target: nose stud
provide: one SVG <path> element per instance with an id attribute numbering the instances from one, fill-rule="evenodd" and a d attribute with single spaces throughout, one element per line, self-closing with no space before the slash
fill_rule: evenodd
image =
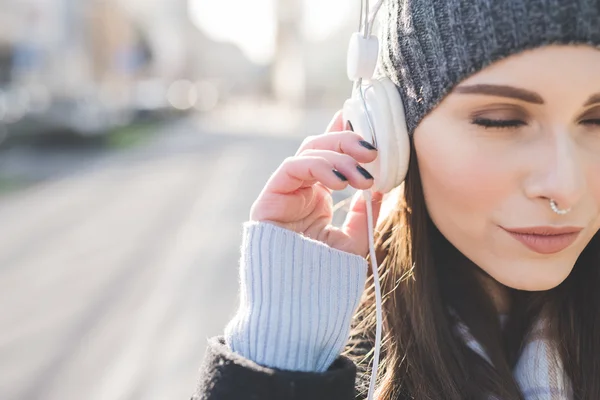
<path id="1" fill-rule="evenodd" d="M 559 209 L 557 204 L 555 200 L 554 199 L 550 199 L 550 206 L 552 210 L 553 211 L 557 214 L 562 215 L 566 214 L 571 210 L 570 208 L 566 209 Z"/>

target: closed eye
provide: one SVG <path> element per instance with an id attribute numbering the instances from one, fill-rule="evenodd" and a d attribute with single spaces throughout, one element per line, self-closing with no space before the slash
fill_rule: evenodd
<path id="1" fill-rule="evenodd" d="M 595 125 L 600 126 L 600 118 L 596 118 L 598 119 L 589 119 L 581 121 L 582 124 L 587 125 Z"/>
<path id="2" fill-rule="evenodd" d="M 527 123 L 521 120 L 512 120 L 496 119 L 478 118 L 474 118 L 472 121 L 473 124 L 487 128 L 516 128 L 522 126 L 527 125 Z"/>

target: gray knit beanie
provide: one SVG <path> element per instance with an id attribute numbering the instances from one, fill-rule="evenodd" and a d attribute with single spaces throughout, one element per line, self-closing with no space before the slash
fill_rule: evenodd
<path id="1" fill-rule="evenodd" d="M 461 81 L 495 61 L 524 50 L 548 44 L 588 44 L 600 47 L 600 0 L 386 0 L 380 12 L 382 49 L 380 53 L 380 72 L 386 75 L 397 85 L 404 105 L 409 133 L 413 133 L 420 121 Z"/>

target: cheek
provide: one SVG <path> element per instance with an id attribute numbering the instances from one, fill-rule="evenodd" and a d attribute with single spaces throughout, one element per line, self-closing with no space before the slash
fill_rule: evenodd
<path id="1" fill-rule="evenodd" d="M 510 287 L 527 290 L 545 290 L 557 285 L 569 274 L 578 254 L 566 253 L 562 256 L 549 259 L 529 255 L 496 225 L 514 219 L 511 215 L 512 210 L 508 205 L 518 206 L 521 196 L 522 172 L 526 163 L 524 156 L 503 146 L 487 145 L 458 123 L 453 124 L 450 118 L 438 118 L 433 122 L 424 120 L 415 133 L 414 140 L 426 206 L 432 220 L 444 237 L 463 254 L 496 280 Z M 594 196 L 600 204 L 600 183 L 594 183 Z"/>
<path id="2" fill-rule="evenodd" d="M 455 225 L 465 220 L 484 222 L 506 197 L 514 191 L 515 179 L 511 179 L 508 166 L 499 159 L 492 157 L 476 145 L 476 141 L 464 134 L 453 132 L 446 123 L 444 130 L 432 130 L 430 125 L 426 126 L 428 130 L 415 133 L 415 145 L 423 188 L 427 206 L 433 220 L 442 223 L 444 219 L 456 220 Z"/>
<path id="3" fill-rule="evenodd" d="M 463 254 L 490 275 L 499 281 L 512 286 L 516 283 L 508 281 L 519 278 L 505 266 L 514 264 L 498 241 L 499 229 L 496 224 L 500 223 L 502 206 L 518 193 L 518 175 L 507 159 L 498 152 L 488 151 L 480 145 L 470 132 L 464 132 L 464 127 L 454 126 L 447 119 L 441 124 L 428 123 L 420 126 L 425 129 L 415 131 L 415 145 L 423 190 L 427 209 L 434 224 L 446 239 Z"/>
<path id="4" fill-rule="evenodd" d="M 591 167 L 588 169 L 587 178 L 587 182 L 589 186 L 591 194 L 593 198 L 596 205 L 596 211 L 599 215 L 600 219 L 600 179 L 598 178 L 600 175 L 600 152 L 597 153 L 593 162 L 590 163 Z"/>

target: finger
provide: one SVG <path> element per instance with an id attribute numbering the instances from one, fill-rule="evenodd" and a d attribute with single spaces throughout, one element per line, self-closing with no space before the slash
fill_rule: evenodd
<path id="1" fill-rule="evenodd" d="M 366 255 L 369 248 L 369 238 L 367 212 L 367 204 L 361 192 L 357 192 L 354 197 L 350 207 L 350 210 L 342 227 L 342 231 L 351 238 L 358 248 Z M 372 195 L 373 223 L 375 227 L 380 211 L 383 197 L 383 193 L 375 192 Z"/>
<path id="2" fill-rule="evenodd" d="M 332 119 L 327 127 L 325 131 L 327 133 L 334 132 L 338 132 L 344 130 L 343 115 L 343 110 L 338 110 L 334 115 Z"/>
<path id="3" fill-rule="evenodd" d="M 333 167 L 347 178 L 350 186 L 360 190 L 365 190 L 370 188 L 373 184 L 373 176 L 350 155 L 338 153 L 333 151 L 325 150 L 307 150 L 299 157 L 321 157 L 327 159 Z"/>
<path id="4" fill-rule="evenodd" d="M 343 131 L 324 135 L 310 136 L 306 138 L 300 146 L 296 154 L 299 155 L 308 150 L 316 149 L 321 150 L 328 150 L 349 155 L 356 159 L 360 163 L 369 163 L 374 161 L 378 155 L 378 151 L 367 142 L 365 142 L 361 136 L 353 132 L 347 131 Z"/>
<path id="5" fill-rule="evenodd" d="M 280 194 L 289 194 L 301 189 L 311 186 L 319 182 L 324 186 L 332 190 L 344 190 L 349 184 L 348 179 L 345 175 L 338 171 L 336 165 L 325 158 L 317 156 L 305 156 L 303 157 L 291 157 L 285 160 L 270 178 L 265 186 L 264 191 Z"/>

